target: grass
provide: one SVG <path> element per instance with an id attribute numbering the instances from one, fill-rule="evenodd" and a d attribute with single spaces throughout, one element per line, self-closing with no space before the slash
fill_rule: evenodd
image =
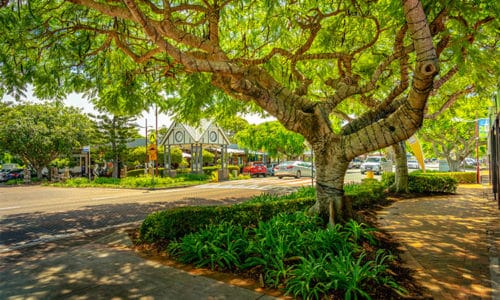
<path id="1" fill-rule="evenodd" d="M 116 178 L 99 177 L 93 180 L 90 180 L 86 178 L 72 178 L 62 182 L 48 183 L 53 186 L 68 187 L 99 187 L 122 188 L 166 188 L 197 185 L 210 182 L 210 178 L 206 175 L 186 174 L 184 175 L 180 175 L 174 178 L 166 177 L 154 177 L 150 176 L 128 177 L 120 179 Z"/>

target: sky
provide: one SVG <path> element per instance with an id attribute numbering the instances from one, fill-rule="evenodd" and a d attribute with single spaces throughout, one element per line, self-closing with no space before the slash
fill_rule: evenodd
<path id="1" fill-rule="evenodd" d="M 70 106 L 74 107 L 81 108 L 84 113 L 98 113 L 94 109 L 92 103 L 85 99 L 79 94 L 75 93 L 70 93 L 64 102 L 66 106 Z M 149 112 L 144 112 L 141 116 L 137 118 L 137 124 L 144 127 L 147 119 L 148 126 L 155 126 L 155 111 L 152 107 Z M 259 124 L 267 121 L 276 120 L 273 118 L 262 118 L 257 115 L 247 115 L 243 117 L 251 124 Z M 170 118 L 164 113 L 158 113 L 158 128 L 161 128 L 162 126 L 169 127 L 172 122 Z M 28 89 L 27 95 L 26 99 L 36 99 Z M 9 96 L 5 96 L 2 100 L 7 101 L 11 101 L 14 99 Z"/>

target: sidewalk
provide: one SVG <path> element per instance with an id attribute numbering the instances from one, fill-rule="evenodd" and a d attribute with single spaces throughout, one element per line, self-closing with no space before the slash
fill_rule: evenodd
<path id="1" fill-rule="evenodd" d="M 487 299 L 500 300 L 500 269 L 498 260 L 500 247 L 500 212 L 490 190 L 478 185 L 460 186 L 456 195 L 448 195 L 401 200 L 382 210 L 379 214 L 379 221 L 381 225 L 402 243 L 405 251 L 404 259 L 410 268 L 417 271 L 416 276 L 420 283 L 429 290 L 429 297 L 436 299 Z"/>
<path id="2" fill-rule="evenodd" d="M 132 251 L 129 237 L 123 229 L 98 236 L 67 239 L 0 254 L 0 299 L 155 299 L 190 300 L 207 299 L 220 300 L 227 299 L 270 300 L 275 298 L 253 290 L 226 284 L 207 277 L 194 275 L 141 257 Z"/>

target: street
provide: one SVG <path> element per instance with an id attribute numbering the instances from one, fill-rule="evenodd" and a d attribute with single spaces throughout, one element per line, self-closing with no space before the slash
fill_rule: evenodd
<path id="1" fill-rule="evenodd" d="M 261 177 L 245 180 L 229 181 L 205 184 L 193 187 L 151 190 L 141 189 L 83 188 L 66 188 L 39 186 L 6 186 L 0 187 L 0 253 L 25 246 L 93 232 L 141 222 L 147 215 L 153 212 L 177 206 L 196 205 L 213 205 L 237 203 L 264 192 L 269 193 L 286 193 L 292 191 L 301 186 L 309 186 L 313 183 L 310 177 L 295 178 L 287 177 L 280 179 L 273 177 Z M 358 169 L 348 170 L 345 182 L 359 182 L 364 176 L 360 174 Z"/>
<path id="2" fill-rule="evenodd" d="M 192 187 L 182 188 L 151 190 L 92 188 L 65 188 L 38 186 L 0 187 L 0 252 L 4 252 L 24 246 L 46 242 L 70 236 L 86 234 L 92 232 L 141 222 L 147 215 L 153 212 L 177 206 L 196 205 L 213 205 L 237 203 L 263 192 L 274 193 L 290 192 L 298 187 L 312 184 L 310 178 L 287 178 L 281 179 L 269 177 L 265 178 L 254 178 L 247 180 L 212 183 Z"/>

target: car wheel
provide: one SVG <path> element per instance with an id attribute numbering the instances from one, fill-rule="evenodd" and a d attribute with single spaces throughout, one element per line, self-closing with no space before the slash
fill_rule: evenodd
<path id="1" fill-rule="evenodd" d="M 364 175 L 366 173 L 363 171 L 361 171 L 361 174 Z"/>
<path id="2" fill-rule="evenodd" d="M 279 180 L 280 179 L 284 178 L 282 176 L 278 176 Z"/>
<path id="3" fill-rule="evenodd" d="M 263 173 L 263 177 L 267 177 L 267 174 L 265 173 Z"/>
<path id="4" fill-rule="evenodd" d="M 298 178 L 302 177 L 301 176 L 301 172 L 299 171 L 298 170 L 295 177 Z"/>

